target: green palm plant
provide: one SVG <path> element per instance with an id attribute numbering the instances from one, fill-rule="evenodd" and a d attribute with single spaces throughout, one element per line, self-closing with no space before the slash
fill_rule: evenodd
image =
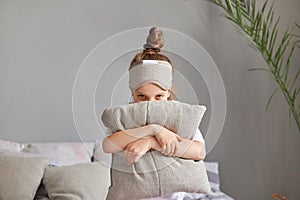
<path id="1" fill-rule="evenodd" d="M 300 83 L 299 79 L 300 75 L 300 67 L 291 68 L 291 60 L 296 48 L 299 48 L 300 36 L 295 33 L 300 27 L 298 24 L 288 28 L 280 38 L 278 35 L 280 17 L 277 17 L 276 21 L 274 21 L 274 10 L 273 8 L 274 2 L 269 6 L 267 6 L 269 0 L 266 0 L 260 9 L 256 9 L 256 0 L 207 0 L 221 8 L 225 11 L 221 15 L 232 22 L 237 26 L 238 30 L 248 41 L 250 45 L 262 55 L 268 67 L 264 68 L 253 68 L 248 71 L 259 70 L 267 72 L 276 83 L 277 88 L 270 97 L 267 103 L 265 111 L 267 111 L 270 103 L 277 91 L 280 90 L 288 104 L 289 110 L 289 121 L 292 114 L 296 122 L 299 133 L 300 131 L 300 102 L 299 104 Z"/>

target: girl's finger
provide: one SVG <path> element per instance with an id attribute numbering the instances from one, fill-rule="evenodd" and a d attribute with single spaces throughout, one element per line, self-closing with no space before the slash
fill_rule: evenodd
<path id="1" fill-rule="evenodd" d="M 165 144 L 162 148 L 161 153 L 164 154 L 165 154 L 166 149 L 166 145 Z"/>
<path id="2" fill-rule="evenodd" d="M 171 150 L 172 141 L 171 143 L 170 141 L 167 145 L 167 149 L 165 153 L 166 153 L 166 155 L 170 154 Z"/>
<path id="3" fill-rule="evenodd" d="M 136 154 L 133 159 L 133 162 L 137 162 L 141 156 L 142 155 Z"/>
<path id="4" fill-rule="evenodd" d="M 136 153 L 132 152 L 130 158 L 130 164 L 132 164 L 134 160 L 134 158 L 136 155 Z"/>
<path id="5" fill-rule="evenodd" d="M 184 139 L 177 134 L 175 134 L 178 142 L 184 141 L 182 140 Z"/>
<path id="6" fill-rule="evenodd" d="M 168 142 L 165 146 L 165 148 L 163 154 L 166 155 L 167 154 L 168 146 Z"/>
<path id="7" fill-rule="evenodd" d="M 168 145 L 168 152 L 167 150 L 166 154 L 168 157 L 170 153 L 171 153 L 172 149 L 172 142 L 169 142 Z"/>
<path id="8" fill-rule="evenodd" d="M 175 140 L 173 153 L 172 154 L 171 156 L 174 156 L 178 145 L 178 141 L 176 140 Z"/>
<path id="9" fill-rule="evenodd" d="M 169 156 L 172 154 L 174 145 L 174 141 L 173 140 L 170 144 L 170 149 L 168 155 Z"/>
<path id="10" fill-rule="evenodd" d="M 172 156 L 174 154 L 175 148 L 176 139 L 172 142 L 171 146 L 171 150 L 169 154 L 168 155 L 168 156 Z"/>

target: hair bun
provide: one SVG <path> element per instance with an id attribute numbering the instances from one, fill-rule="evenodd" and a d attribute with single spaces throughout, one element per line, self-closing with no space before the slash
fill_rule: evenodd
<path id="1" fill-rule="evenodd" d="M 146 40 L 146 44 L 143 46 L 145 50 L 146 49 L 155 49 L 156 51 L 160 51 L 164 44 L 163 36 L 163 32 L 161 31 L 156 27 L 152 27 L 149 32 L 149 34 Z"/>

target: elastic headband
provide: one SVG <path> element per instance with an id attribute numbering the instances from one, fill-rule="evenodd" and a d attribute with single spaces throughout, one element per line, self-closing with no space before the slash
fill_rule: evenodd
<path id="1" fill-rule="evenodd" d="M 129 71 L 129 85 L 132 92 L 133 92 L 141 86 L 146 83 L 154 83 L 158 85 L 162 88 L 166 90 L 170 89 L 172 85 L 172 67 L 170 63 L 166 61 L 154 60 L 143 60 L 142 62 L 136 65 L 132 68 Z"/>

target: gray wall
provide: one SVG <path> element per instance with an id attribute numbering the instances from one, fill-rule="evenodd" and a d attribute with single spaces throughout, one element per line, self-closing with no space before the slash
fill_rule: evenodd
<path id="1" fill-rule="evenodd" d="M 299 159 L 300 147 L 300 135 L 292 119 L 289 127 L 287 106 L 280 92 L 271 104 L 268 113 L 263 113 L 266 103 L 276 86 L 269 76 L 262 72 L 247 72 L 249 68 L 265 66 L 262 58 L 247 45 L 244 40 L 236 31 L 233 25 L 217 15 L 221 11 L 205 1 L 196 0 L 110 1 L 31 1 L 1 0 L 0 5 L 0 120 L 0 138 L 23 142 L 40 142 L 81 141 L 73 119 L 72 106 L 72 96 L 73 86 L 77 72 L 84 59 L 95 46 L 112 35 L 130 29 L 155 25 L 179 31 L 198 41 L 208 52 L 217 65 L 223 78 L 227 96 L 227 116 L 221 136 L 211 152 L 207 155 L 207 160 L 220 162 L 221 189 L 237 199 L 271 199 L 271 193 L 283 193 L 291 200 L 300 198 L 300 163 Z M 282 28 L 295 22 L 300 22 L 299 8 L 300 2 L 296 0 L 276 0 L 276 12 L 282 16 Z M 190 80 L 194 85 L 198 100 L 209 108 L 201 126 L 204 136 L 210 119 L 210 99 L 203 80 L 190 76 Z M 110 67 L 118 74 L 120 70 L 126 73 L 128 63 L 135 51 L 118 57 L 112 66 L 125 62 L 123 69 Z M 96 102 L 101 102 L 103 85 L 110 85 L 109 78 L 101 80 L 95 95 Z M 170 54 L 178 66 L 190 65 L 177 55 Z M 190 94 L 179 88 L 180 96 L 185 96 L 182 100 L 193 103 L 194 101 L 188 98 Z M 129 90 L 120 94 L 124 99 L 115 102 L 126 102 L 130 99 Z M 96 103 L 97 116 L 102 109 Z M 86 140 L 96 139 L 87 133 Z M 299 57 L 293 64 L 300 64 Z"/>

